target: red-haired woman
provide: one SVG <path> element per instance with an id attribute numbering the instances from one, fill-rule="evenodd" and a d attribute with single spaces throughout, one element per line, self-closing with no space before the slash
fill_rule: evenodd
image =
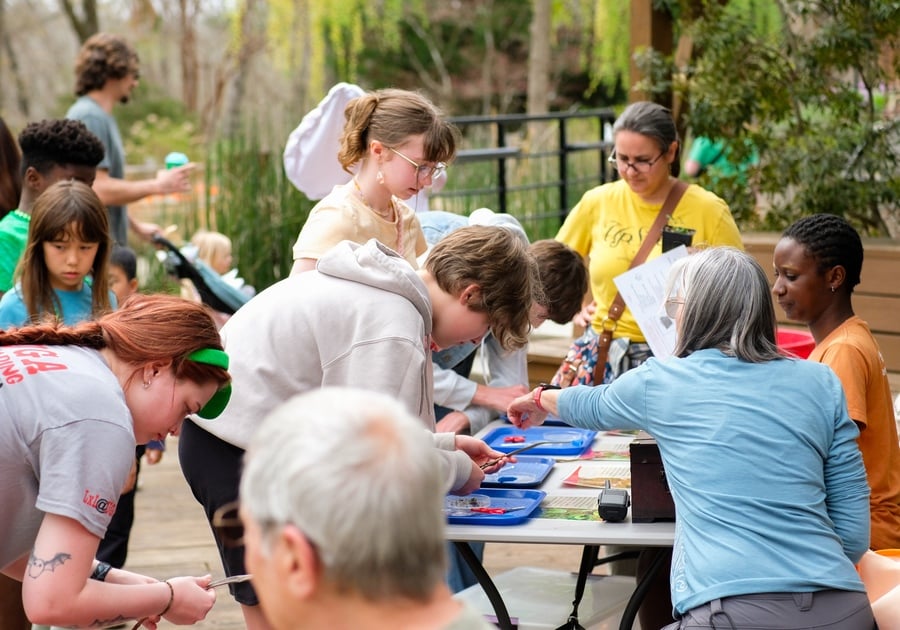
<path id="1" fill-rule="evenodd" d="M 0 566 L 5 575 L 22 581 L 25 610 L 32 622 L 70 627 L 97 627 L 130 619 L 148 617 L 151 629 L 162 616 L 174 624 L 190 624 L 204 618 L 216 598 L 207 588 L 209 577 L 176 577 L 163 582 L 96 562 L 95 551 L 115 510 L 115 503 L 131 469 L 135 445 L 179 432 L 184 418 L 191 413 L 214 418 L 224 408 L 230 393 L 228 363 L 214 322 L 203 307 L 172 296 L 134 296 L 113 313 L 69 327 L 56 324 L 41 324 L 0 332 L 0 417 L 0 500 L 6 508 L 0 512 Z"/>

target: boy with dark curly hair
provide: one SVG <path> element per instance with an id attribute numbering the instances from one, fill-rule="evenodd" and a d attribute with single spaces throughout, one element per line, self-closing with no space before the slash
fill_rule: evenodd
<path id="1" fill-rule="evenodd" d="M 0 296 L 12 287 L 15 268 L 24 250 L 31 218 L 32 205 L 39 195 L 52 184 L 60 180 L 75 179 L 89 186 L 94 182 L 97 165 L 103 157 L 103 147 L 99 139 L 87 129 L 83 123 L 73 120 L 50 119 L 31 123 L 20 133 L 18 140 L 22 153 L 21 169 L 22 175 L 22 189 L 18 209 L 12 211 L 0 220 Z"/>
<path id="2" fill-rule="evenodd" d="M 108 208 L 111 234 L 119 245 L 127 245 L 128 225 L 142 238 L 149 240 L 159 229 L 158 225 L 138 221 L 128 216 L 126 205 L 153 194 L 166 194 L 190 191 L 190 174 L 195 165 L 189 164 L 171 169 L 158 171 L 155 178 L 142 180 L 124 180 L 125 154 L 120 132 L 111 111 L 117 103 L 127 104 L 139 80 L 139 59 L 135 50 L 121 37 L 106 33 L 98 33 L 89 38 L 83 45 L 76 61 L 76 94 L 79 98 L 68 110 L 66 117 L 82 121 L 103 143 L 105 153 L 98 167 L 94 190 Z"/>

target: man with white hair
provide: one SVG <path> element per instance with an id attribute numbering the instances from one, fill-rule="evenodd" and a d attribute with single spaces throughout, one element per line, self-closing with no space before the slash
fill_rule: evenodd
<path id="1" fill-rule="evenodd" d="M 445 484 L 431 437 L 401 403 L 381 393 L 344 387 L 326 387 L 293 397 L 268 416 L 250 441 L 240 486 L 240 515 L 243 522 L 246 561 L 267 620 L 277 630 L 329 627 L 379 629 L 413 628 L 451 630 L 477 630 L 494 628 L 477 613 L 453 599 L 445 580 L 443 492 Z"/>

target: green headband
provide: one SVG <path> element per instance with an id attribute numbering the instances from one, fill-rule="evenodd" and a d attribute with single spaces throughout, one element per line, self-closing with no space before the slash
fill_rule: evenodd
<path id="1" fill-rule="evenodd" d="M 232 387 L 230 382 L 223 387 L 215 392 L 213 396 L 201 410 L 196 414 L 205 419 L 213 419 L 217 417 L 224 411 L 231 397 Z M 189 354 L 186 358 L 197 363 L 205 364 L 227 370 L 229 366 L 229 357 L 224 351 L 212 348 L 203 348 Z"/>

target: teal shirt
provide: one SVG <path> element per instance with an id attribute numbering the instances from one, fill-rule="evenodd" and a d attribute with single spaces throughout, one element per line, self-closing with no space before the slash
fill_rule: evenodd
<path id="1" fill-rule="evenodd" d="M 717 182 L 720 177 L 731 178 L 738 178 L 740 182 L 746 184 L 748 171 L 758 163 L 759 157 L 755 149 L 750 152 L 749 156 L 739 163 L 734 163 L 731 151 L 724 141 L 720 140 L 716 141 L 700 135 L 693 142 L 687 159 L 697 161 L 701 167 L 701 173 L 708 171 L 712 182 Z"/>
<path id="2" fill-rule="evenodd" d="M 78 120 L 84 123 L 87 128 L 100 139 L 104 147 L 104 157 L 97 166 L 98 170 L 106 170 L 112 178 L 123 179 L 125 171 L 125 155 L 123 142 L 115 118 L 89 96 L 81 96 L 67 111 L 66 118 Z M 110 223 L 110 233 L 119 245 L 127 245 L 128 221 L 126 206 L 122 205 L 107 206 Z"/>
<path id="3" fill-rule="evenodd" d="M 85 281 L 80 291 L 65 291 L 53 289 L 59 302 L 63 322 L 68 325 L 73 325 L 83 321 L 93 319 L 92 310 L 92 290 L 89 282 Z M 15 289 L 4 294 L 0 301 L 0 330 L 4 330 L 12 326 L 20 327 L 28 322 L 28 313 L 22 298 L 20 288 L 17 284 Z M 116 307 L 116 298 L 110 291 L 110 303 L 112 308 Z"/>
<path id="4" fill-rule="evenodd" d="M 31 217 L 18 210 L 13 210 L 0 220 L 0 292 L 8 292 L 14 285 L 13 277 L 17 265 L 25 249 Z"/>

